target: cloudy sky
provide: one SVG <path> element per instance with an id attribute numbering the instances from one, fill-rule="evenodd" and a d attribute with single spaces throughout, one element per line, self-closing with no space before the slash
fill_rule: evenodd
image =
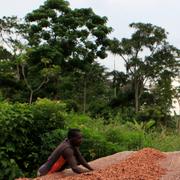
<path id="1" fill-rule="evenodd" d="M 108 17 L 108 25 L 112 27 L 114 30 L 110 37 L 117 37 L 119 40 L 123 37 L 129 37 L 133 31 L 127 26 L 133 22 L 138 22 L 149 23 L 165 28 L 168 33 L 169 31 L 168 40 L 169 42 L 178 48 L 180 48 L 180 9 L 179 11 L 180 4 L 180 0 L 69 0 L 71 8 L 87 8 L 91 7 L 95 13 L 99 15 Z M 45 0 L 0 0 L 0 19 L 4 16 L 8 16 L 15 15 L 19 17 L 23 17 L 29 12 L 39 7 L 39 5 L 42 5 Z M 103 64 L 107 67 L 112 70 L 114 65 L 114 59 L 116 62 L 116 69 L 123 70 L 123 67 L 121 61 L 118 57 L 114 58 L 111 54 L 106 60 L 103 60 Z"/>

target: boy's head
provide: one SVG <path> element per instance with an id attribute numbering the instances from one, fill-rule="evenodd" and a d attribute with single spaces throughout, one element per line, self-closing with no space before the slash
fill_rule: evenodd
<path id="1" fill-rule="evenodd" d="M 82 134 L 80 130 L 78 129 L 69 129 L 68 134 L 69 135 L 67 135 L 70 142 L 73 146 L 80 146 L 80 145 L 82 142 Z"/>

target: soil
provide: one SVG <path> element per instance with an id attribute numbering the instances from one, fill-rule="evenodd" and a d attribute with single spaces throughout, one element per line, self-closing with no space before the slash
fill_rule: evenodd
<path id="1" fill-rule="evenodd" d="M 160 162 L 160 166 L 163 168 L 166 168 L 167 169 L 167 173 L 163 176 L 162 176 L 161 180 L 180 180 L 180 152 L 169 152 L 164 154 L 168 155 L 166 156 L 168 157 L 164 159 Z"/>
<path id="2" fill-rule="evenodd" d="M 74 173 L 69 169 L 62 172 L 52 174 L 40 177 L 35 178 L 32 180 L 57 180 L 61 179 L 68 180 L 122 180 L 180 180 L 180 152 L 172 152 L 164 153 L 152 148 L 145 148 L 137 152 L 130 151 L 122 152 L 109 156 L 105 157 L 89 162 L 89 163 L 95 170 L 91 172 L 84 173 L 79 175 Z M 29 180 L 31 179 L 25 178 L 20 178 L 16 180 Z"/>

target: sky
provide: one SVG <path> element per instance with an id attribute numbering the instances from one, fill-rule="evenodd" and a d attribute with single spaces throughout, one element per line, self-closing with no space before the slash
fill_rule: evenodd
<path id="1" fill-rule="evenodd" d="M 112 27 L 113 31 L 110 36 L 115 37 L 119 39 L 124 38 L 129 38 L 133 31 L 129 28 L 129 24 L 133 22 L 151 23 L 151 24 L 159 26 L 165 29 L 169 33 L 168 40 L 171 44 L 180 49 L 180 9 L 179 11 L 180 4 L 180 0 L 69 0 L 70 5 L 73 9 L 76 8 L 87 8 L 91 7 L 95 13 L 101 16 L 105 16 L 109 19 L 107 25 Z M 28 13 L 37 8 L 45 2 L 45 0 L 0 0 L 0 19 L 4 16 L 8 16 L 15 15 L 19 17 L 24 17 Z M 113 70 L 115 64 L 115 69 L 122 71 L 124 71 L 123 61 L 118 57 L 110 55 L 105 60 L 101 60 L 101 64 L 105 66 L 110 70 Z"/>

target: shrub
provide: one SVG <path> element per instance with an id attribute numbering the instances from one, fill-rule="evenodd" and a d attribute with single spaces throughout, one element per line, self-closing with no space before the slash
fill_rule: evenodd
<path id="1" fill-rule="evenodd" d="M 81 147 L 82 151 L 83 154 L 88 161 L 92 160 L 105 156 L 112 154 L 119 151 L 120 150 L 118 145 L 115 144 L 106 140 L 104 136 L 97 131 L 95 131 L 90 128 L 85 128 L 83 129 L 84 141 Z"/>
<path id="2" fill-rule="evenodd" d="M 64 109 L 65 105 L 63 103 L 50 101 L 46 99 L 42 99 L 44 100 L 39 100 L 35 103 L 31 105 L 18 103 L 12 104 L 5 102 L 0 102 L 0 141 L 1 153 L 0 160 L 3 162 L 0 174 L 1 174 L 2 178 L 0 179 L 13 179 L 19 176 L 20 173 L 26 175 L 31 175 L 35 173 L 37 169 L 41 159 L 46 156 L 46 151 L 47 153 L 46 146 L 44 149 L 45 155 L 42 150 L 40 155 L 40 151 L 44 145 L 43 137 L 48 133 L 55 131 L 53 130 L 64 128 L 65 124 L 65 114 Z M 6 171 L 3 171 L 5 167 Z M 5 178 L 9 175 L 9 178 Z"/>
<path id="3" fill-rule="evenodd" d="M 40 155 L 39 160 L 38 166 L 39 165 L 43 164 L 41 163 L 47 160 L 47 158 L 50 154 L 59 144 L 61 142 L 66 138 L 67 131 L 62 129 L 56 129 L 52 131 L 46 133 L 41 136 L 41 144 L 42 144 L 39 151 L 39 154 L 44 154 L 42 155 L 44 156 Z"/>
<path id="4" fill-rule="evenodd" d="M 140 131 L 133 130 L 129 129 L 124 126 L 116 126 L 110 125 L 106 131 L 105 130 L 105 135 L 108 141 L 112 142 L 119 145 L 120 147 L 118 148 L 122 151 L 123 150 L 135 150 L 140 149 L 143 145 L 144 138 L 144 134 Z"/>
<path id="5" fill-rule="evenodd" d="M 36 174 L 37 169 L 48 157 L 54 149 L 66 136 L 67 130 L 70 128 L 80 128 L 84 136 L 84 141 L 80 149 L 85 158 L 89 161 L 121 151 L 128 150 L 137 150 L 144 147 L 153 147 L 164 151 L 179 150 L 179 135 L 170 132 L 170 130 L 160 132 L 155 129 L 151 129 L 152 122 L 151 121 L 140 123 L 136 121 L 130 123 L 122 124 L 124 122 L 121 114 L 117 114 L 113 120 L 113 116 L 109 119 L 107 125 L 103 119 L 93 119 L 86 115 L 81 115 L 77 113 L 66 112 L 66 104 L 58 101 L 51 101 L 47 99 L 40 99 L 32 105 L 18 103 L 12 104 L 5 102 L 0 102 L 0 162 L 1 160 L 0 168 L 0 179 L 8 179 L 10 180 L 20 176 L 32 176 Z"/>

